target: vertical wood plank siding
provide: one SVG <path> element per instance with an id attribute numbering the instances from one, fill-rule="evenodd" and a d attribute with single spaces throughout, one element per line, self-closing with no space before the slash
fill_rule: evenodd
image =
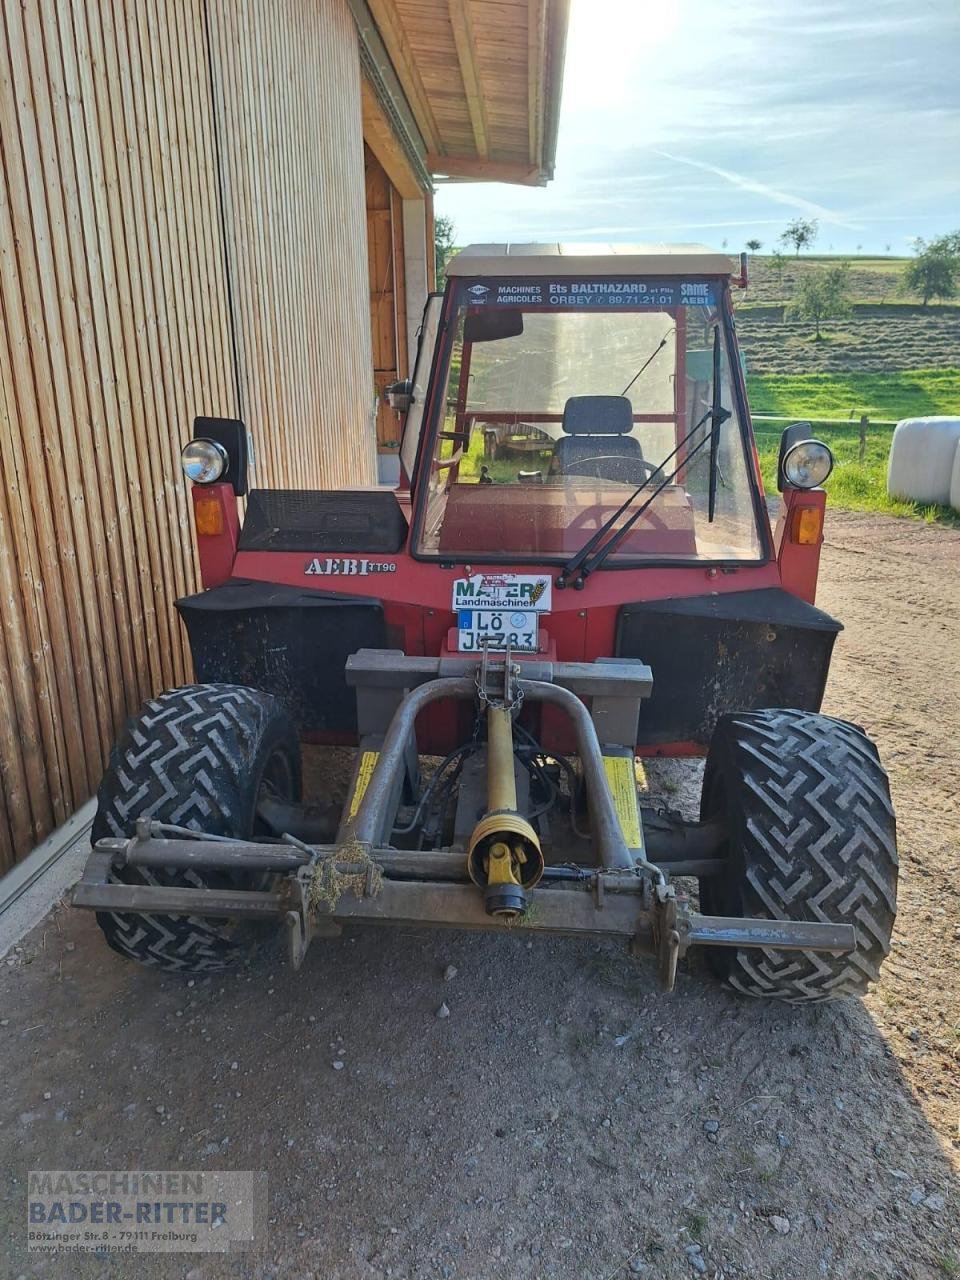
<path id="1" fill-rule="evenodd" d="M 173 600 L 197 587 L 187 486 L 180 475 L 179 452 L 196 414 L 243 416 L 255 434 L 258 485 L 311 487 L 369 483 L 375 479 L 374 409 L 357 39 L 345 0 L 101 0 L 0 0 L 0 871 L 8 868 L 94 791 L 122 719 L 153 692 L 191 679 L 189 654 Z"/>

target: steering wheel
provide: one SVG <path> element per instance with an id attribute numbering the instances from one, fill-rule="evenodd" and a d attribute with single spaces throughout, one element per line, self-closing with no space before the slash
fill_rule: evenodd
<path id="1" fill-rule="evenodd" d="M 588 478 L 601 479 L 612 479 L 612 477 L 598 475 L 590 470 L 578 470 L 583 467 L 592 468 L 597 464 L 608 461 L 640 467 L 648 477 L 659 469 L 644 459 L 622 455 L 596 455 L 588 458 L 584 458 L 565 467 L 560 474 L 564 476 L 581 475 Z"/>

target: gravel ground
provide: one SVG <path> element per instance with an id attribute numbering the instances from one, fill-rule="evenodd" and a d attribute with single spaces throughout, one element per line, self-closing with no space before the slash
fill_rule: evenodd
<path id="1" fill-rule="evenodd" d="M 902 875 L 897 939 L 879 985 L 866 1001 L 802 1010 L 735 999 L 716 986 L 695 958 L 683 968 L 674 997 L 658 995 L 649 965 L 631 965 L 615 947 L 568 940 L 352 929 L 335 942 L 315 944 L 300 975 L 289 975 L 279 947 L 269 941 L 240 972 L 191 984 L 129 966 L 103 946 L 95 921 L 86 913 L 56 910 L 0 967 L 0 1132 L 2 1276 L 31 1277 L 407 1278 L 609 1280 L 618 1277 L 799 1280 L 816 1277 L 928 1280 L 960 1274 L 960 1129 L 960 902 L 960 533 L 913 522 L 833 512 L 830 517 L 820 603 L 844 619 L 825 709 L 861 722 L 876 737 L 892 778 L 900 831 Z M 29 1168 L 143 1168 L 267 1170 L 269 1229 L 257 1250 L 233 1256 L 46 1256 L 25 1253 L 25 1188 Z M 674 805 L 694 802 L 699 765 L 651 765 L 649 783 Z"/>

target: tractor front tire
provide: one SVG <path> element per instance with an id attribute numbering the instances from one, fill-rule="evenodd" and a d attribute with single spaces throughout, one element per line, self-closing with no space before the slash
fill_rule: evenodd
<path id="1" fill-rule="evenodd" d="M 140 815 L 213 835 L 250 839 L 257 832 L 257 804 L 266 788 L 281 800 L 299 800 L 301 781 L 299 741 L 293 724 L 277 699 L 252 689 L 222 683 L 178 687 L 148 701 L 119 738 L 100 786 L 92 839 L 133 836 Z M 216 972 L 229 966 L 244 950 L 252 930 L 223 919 L 110 912 L 98 912 L 97 919 L 109 945 L 123 957 L 170 972 Z M 238 873 L 124 866 L 111 872 L 114 882 L 178 887 L 262 889 L 270 877 Z"/>
<path id="2" fill-rule="evenodd" d="M 826 716 L 797 710 L 767 710 L 721 717 L 712 738 L 704 776 L 701 817 L 724 819 L 728 832 L 725 873 L 699 881 L 702 912 L 725 916 L 853 924 L 858 947 L 849 955 L 800 951 L 708 948 L 708 963 L 715 974 L 740 993 L 798 1004 L 864 994 L 888 952 L 896 911 L 897 858 L 895 820 L 886 776 L 873 743 L 858 726 Z"/>

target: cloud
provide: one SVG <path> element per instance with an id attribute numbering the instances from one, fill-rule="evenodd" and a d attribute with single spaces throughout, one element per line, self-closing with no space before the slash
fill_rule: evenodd
<path id="1" fill-rule="evenodd" d="M 858 224 L 847 221 L 843 215 L 802 197 L 781 191 L 765 183 L 719 166 L 659 149 L 653 149 L 655 154 L 674 162 L 695 168 L 722 178 L 738 189 L 762 196 L 776 203 L 786 205 L 810 216 L 849 230 L 859 230 Z"/>

